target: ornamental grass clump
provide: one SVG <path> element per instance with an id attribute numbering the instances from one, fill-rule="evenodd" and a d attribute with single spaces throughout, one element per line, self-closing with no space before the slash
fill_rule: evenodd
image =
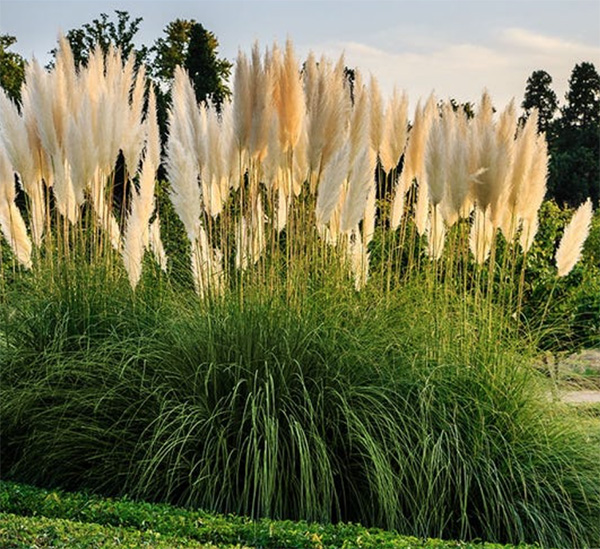
<path id="1" fill-rule="evenodd" d="M 86 66 L 75 67 L 67 41 L 62 38 L 55 68 L 47 72 L 33 61 L 28 67 L 20 109 L 0 92 L 0 227 L 5 241 L 0 249 L 0 378 L 1 458 L 6 475 L 38 483 L 90 489 L 256 516 L 333 521 L 343 519 L 394 528 L 413 535 L 539 543 L 559 547 L 597 545 L 599 500 L 595 443 L 587 439 L 568 412 L 546 401 L 546 388 L 528 365 L 531 318 L 525 312 L 526 274 L 546 185 L 548 153 L 544 136 L 537 133 L 536 112 L 520 127 L 513 102 L 495 116 L 490 95 L 485 91 L 473 116 L 432 96 L 418 104 L 409 123 L 408 98 L 397 91 L 386 104 L 374 77 L 367 84 L 358 70 L 350 81 L 342 57 L 336 62 L 310 54 L 302 67 L 290 42 L 237 56 L 232 100 L 220 110 L 198 104 L 192 83 L 182 67 L 175 70 L 164 155 L 159 138 L 155 96 L 143 69 L 114 49 L 93 51 Z M 574 216 L 556 253 L 557 277 L 567 276 L 578 259 L 593 209 L 589 200 Z M 161 161 L 169 182 L 155 183 Z"/>

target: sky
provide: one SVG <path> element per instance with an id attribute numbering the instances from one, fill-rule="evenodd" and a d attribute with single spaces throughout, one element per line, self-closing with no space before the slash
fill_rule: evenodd
<path id="1" fill-rule="evenodd" d="M 12 49 L 27 58 L 35 57 L 46 63 L 59 32 L 79 27 L 105 13 L 114 15 L 114 9 L 127 11 L 134 17 L 143 17 L 136 40 L 137 44 L 151 45 L 169 22 L 177 18 L 195 19 L 218 37 L 220 56 L 234 61 L 239 49 L 248 52 L 256 39 L 263 48 L 276 41 L 281 45 L 290 37 L 301 61 L 310 51 L 337 60 L 343 53 L 347 67 L 358 68 L 368 79 L 370 73 L 377 78 L 384 95 L 389 96 L 395 87 L 407 91 L 412 105 L 432 92 L 440 99 L 476 102 L 485 87 L 500 108 L 514 98 L 519 106 L 522 100 L 528 76 L 535 70 L 543 69 L 553 77 L 552 86 L 562 104 L 574 64 L 586 61 L 592 62 L 600 70 L 600 0 L 244 0 L 102 1 L 0 0 L 0 33 L 14 35 L 19 41 Z"/>

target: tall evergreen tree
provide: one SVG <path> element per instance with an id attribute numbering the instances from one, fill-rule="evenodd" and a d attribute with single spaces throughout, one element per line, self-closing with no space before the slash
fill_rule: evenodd
<path id="1" fill-rule="evenodd" d="M 198 102 L 208 103 L 210 101 L 220 113 L 223 102 L 232 94 L 226 84 L 226 79 L 230 76 L 232 65 L 229 61 L 217 58 L 218 41 L 214 34 L 206 29 L 199 23 L 195 23 L 191 29 L 188 49 L 185 61 L 185 65 L 193 84 Z"/>
<path id="2" fill-rule="evenodd" d="M 565 123 L 571 126 L 588 127 L 597 127 L 600 123 L 600 76 L 592 63 L 588 62 L 583 62 L 574 66 L 569 82 L 569 89 L 566 95 L 567 104 L 563 110 L 563 118 Z"/>
<path id="3" fill-rule="evenodd" d="M 545 132 L 548 130 L 553 119 L 558 106 L 557 96 L 550 86 L 552 82 L 552 78 L 545 70 L 538 70 L 533 72 L 527 81 L 524 99 L 521 105 L 525 112 L 526 119 L 534 108 L 538 108 L 538 131 Z"/>
<path id="4" fill-rule="evenodd" d="M 593 64 L 587 61 L 574 66 L 569 82 L 569 89 L 566 95 L 567 102 L 562 111 L 562 117 L 553 124 L 550 143 L 550 169 L 548 185 L 549 197 L 555 198 L 562 205 L 577 206 L 589 196 L 597 206 L 600 202 L 600 77 Z"/>

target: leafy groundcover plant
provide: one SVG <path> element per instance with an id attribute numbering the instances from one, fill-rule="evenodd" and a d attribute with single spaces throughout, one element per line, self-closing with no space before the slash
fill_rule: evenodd
<path id="1" fill-rule="evenodd" d="M 266 548 L 315 549 L 349 547 L 400 549 L 459 549 L 509 549 L 513 547 L 484 543 L 472 543 L 415 538 L 353 524 L 326 525 L 306 522 L 276 521 L 265 519 L 255 521 L 232 515 L 225 516 L 164 505 L 135 502 L 129 499 L 103 499 L 87 494 L 44 490 L 25 485 L 3 482 L 0 486 L 0 540 L 16 546 L 18 541 L 23 544 L 34 543 L 38 546 L 90 548 L 95 547 L 195 547 L 208 549 L 213 547 L 242 549 L 247 546 Z M 519 545 L 523 549 L 530 546 Z"/>

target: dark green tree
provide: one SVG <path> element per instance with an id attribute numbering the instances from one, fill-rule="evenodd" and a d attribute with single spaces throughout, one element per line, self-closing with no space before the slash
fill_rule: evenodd
<path id="1" fill-rule="evenodd" d="M 153 77 L 166 88 L 169 88 L 176 67 L 185 65 L 190 39 L 191 31 L 196 22 L 195 20 L 176 19 L 168 24 L 163 31 L 164 37 L 158 38 L 150 49 L 150 53 L 152 57 L 150 68 Z"/>
<path id="2" fill-rule="evenodd" d="M 80 28 L 69 30 L 65 36 L 71 47 L 76 64 L 86 64 L 91 53 L 97 44 L 101 47 L 102 51 L 106 53 L 111 45 L 120 49 L 124 60 L 133 52 L 135 54 L 137 67 L 147 60 L 148 51 L 146 46 L 136 47 L 134 41 L 135 36 L 143 19 L 141 17 L 132 19 L 129 13 L 125 11 L 115 10 L 116 16 L 116 21 L 110 20 L 107 14 L 101 13 L 99 19 L 95 19 L 90 23 L 85 24 Z M 57 51 L 57 47 L 50 52 L 55 58 Z"/>
<path id="3" fill-rule="evenodd" d="M 527 81 L 524 99 L 521 105 L 525 112 L 525 120 L 529 116 L 534 108 L 538 108 L 538 131 L 545 132 L 548 130 L 553 119 L 558 106 L 557 96 L 550 86 L 552 82 L 552 78 L 545 70 L 538 70 L 533 72 Z"/>
<path id="4" fill-rule="evenodd" d="M 600 196 L 600 77 L 592 63 L 584 62 L 574 66 L 569 82 L 569 89 L 566 95 L 567 102 L 562 111 L 562 117 L 553 123 L 549 135 L 550 167 L 548 186 L 548 198 L 554 198 L 560 205 L 577 206 L 589 196 L 598 207 Z"/>
<path id="5" fill-rule="evenodd" d="M 563 122 L 568 125 L 582 127 L 597 127 L 600 123 L 600 76 L 592 62 L 583 62 L 574 66 L 569 82 L 569 89 L 566 95 L 567 103 L 563 110 Z"/>
<path id="6" fill-rule="evenodd" d="M 20 103 L 20 94 L 21 86 L 24 80 L 25 65 L 25 61 L 23 57 L 17 53 L 6 50 L 17 42 L 16 37 L 3 33 L 0 37 L 0 85 L 11 99 Z"/>
<path id="7" fill-rule="evenodd" d="M 231 73 L 232 63 L 226 60 L 217 58 L 218 40 L 212 32 L 208 31 L 199 23 L 194 23 L 191 29 L 189 43 L 184 65 L 187 70 L 192 81 L 198 102 L 212 103 L 220 113 L 223 102 L 232 94 L 226 83 Z"/>

